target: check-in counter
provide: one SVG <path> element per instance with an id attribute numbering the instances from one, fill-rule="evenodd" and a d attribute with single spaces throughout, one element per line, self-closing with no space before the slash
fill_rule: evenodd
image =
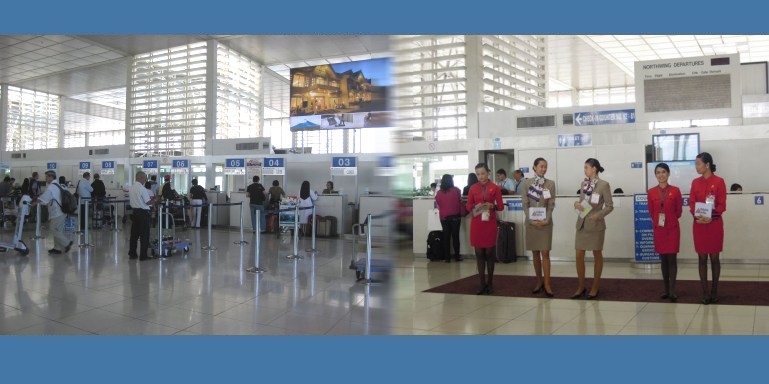
<path id="1" fill-rule="evenodd" d="M 321 216 L 332 216 L 337 218 L 337 234 L 347 234 L 351 233 L 351 219 L 350 210 L 348 206 L 348 196 L 345 194 L 324 194 L 319 196 L 315 203 L 316 211 L 316 215 Z"/>
<path id="2" fill-rule="evenodd" d="M 769 263 L 769 240 L 766 235 L 769 231 L 769 207 L 763 202 L 769 193 L 763 194 L 727 194 L 727 209 L 723 216 L 725 232 L 724 249 L 721 255 L 721 260 L 734 262 Z M 607 227 L 603 252 L 604 258 L 609 259 L 630 260 L 635 259 L 634 196 L 630 195 L 613 195 L 614 209 L 605 219 Z M 575 248 L 574 250 L 576 214 L 572 203 L 578 200 L 576 194 L 567 196 L 557 196 L 556 205 L 553 215 L 554 228 L 551 258 L 555 260 L 575 260 Z M 426 251 L 427 227 L 427 214 L 434 206 L 434 198 L 415 198 L 413 210 L 413 252 L 417 255 L 424 255 Z M 697 257 L 694 247 L 692 233 L 693 219 L 689 211 L 689 207 L 685 206 L 680 222 L 681 236 L 679 259 L 695 261 Z M 523 225 L 524 216 L 522 211 L 508 211 L 508 205 L 501 217 L 515 222 L 517 235 L 516 244 L 518 256 L 530 256 L 530 252 L 524 252 L 525 229 Z M 472 255 L 473 251 L 469 244 L 469 216 L 462 221 L 460 237 L 462 255 Z M 515 197 L 504 197 L 505 201 L 519 199 Z M 588 259 L 592 257 L 592 252 L 587 252 Z"/>
<path id="3" fill-rule="evenodd" d="M 425 255 L 428 233 L 428 215 L 435 207 L 435 201 L 434 197 L 420 197 L 413 200 L 413 253 L 420 255 Z M 515 223 L 516 235 L 516 252 L 519 257 L 524 255 L 524 240 L 522 226 L 523 226 L 524 216 L 521 207 L 521 201 L 520 197 L 512 196 L 503 196 L 504 210 L 497 213 L 498 219 L 503 221 Z M 462 219 L 460 230 L 460 253 L 463 255 L 474 255 L 474 251 L 470 244 L 470 214 Z"/>
<path id="4" fill-rule="evenodd" d="M 392 214 L 382 219 L 375 219 L 373 225 L 375 236 L 380 236 L 378 232 L 382 232 L 384 236 L 390 236 L 393 232 L 394 228 L 396 204 L 396 198 L 392 196 L 376 195 L 365 195 L 360 197 L 360 202 L 358 218 L 358 223 L 364 223 L 368 214 L 377 215 L 381 215 L 385 213 L 390 213 Z"/>
<path id="5" fill-rule="evenodd" d="M 213 218 L 209 217 L 212 226 L 230 226 L 230 207 L 226 206 L 214 206 L 213 209 Z M 227 203 L 226 194 L 221 192 L 207 191 L 206 194 L 209 203 L 216 204 L 223 204 Z"/>

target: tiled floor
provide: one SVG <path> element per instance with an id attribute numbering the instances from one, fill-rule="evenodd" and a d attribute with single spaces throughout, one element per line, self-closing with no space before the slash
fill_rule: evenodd
<path id="1" fill-rule="evenodd" d="M 523 298 L 427 293 L 421 291 L 476 274 L 475 260 L 469 260 L 459 263 L 428 262 L 423 256 L 413 257 L 410 244 L 401 247 L 396 260 L 398 267 L 394 273 L 393 332 L 397 334 L 546 335 L 769 335 L 769 307 L 657 303 L 611 302 L 559 299 L 548 299 L 541 295 Z M 721 280 L 769 280 L 769 265 L 722 264 Z M 625 278 L 661 279 L 659 269 L 650 271 L 635 268 L 627 261 L 605 262 L 603 277 Z M 496 274 L 534 275 L 531 261 L 520 260 L 516 263 L 496 265 Z M 572 276 L 576 274 L 573 262 L 554 262 L 552 276 Z M 698 280 L 697 265 L 681 263 L 679 267 L 679 279 Z M 592 273 L 592 265 L 587 264 L 588 278 Z"/>
<path id="2" fill-rule="evenodd" d="M 312 245 L 309 238 L 300 238 L 300 253 L 305 259 L 293 261 L 283 257 L 292 253 L 292 243 L 289 236 L 263 235 L 261 265 L 267 272 L 258 276 L 243 270 L 255 264 L 253 235 L 248 233 L 249 244 L 243 247 L 232 243 L 240 238 L 237 231 L 214 230 L 213 243 L 218 249 L 210 253 L 200 248 L 208 243 L 207 230 L 179 231 L 179 238 L 188 238 L 193 244 L 188 255 L 178 254 L 165 260 L 129 261 L 127 255 L 128 229 L 119 233 L 103 231 L 91 231 L 93 248 L 73 247 L 69 254 L 49 256 L 46 250 L 53 246 L 50 236 L 42 240 L 27 240 L 34 234 L 30 229 L 23 235 L 32 252 L 24 258 L 13 251 L 0 253 L 0 334 L 41 335 L 305 335 L 385 334 L 390 333 L 391 285 L 366 286 L 355 282 L 355 272 L 348 269 L 353 243 L 340 239 L 317 239 L 318 254 L 313 255 L 304 251 Z M 4 242 L 10 238 L 10 230 L 1 230 L 0 237 Z"/>

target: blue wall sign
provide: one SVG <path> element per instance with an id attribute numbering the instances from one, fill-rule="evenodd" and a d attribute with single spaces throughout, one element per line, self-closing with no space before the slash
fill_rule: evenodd
<path id="1" fill-rule="evenodd" d="M 643 163 L 641 162 L 631 162 L 631 168 L 634 169 L 639 168 L 637 169 L 643 168 Z"/>
<path id="2" fill-rule="evenodd" d="M 113 161 L 102 161 L 102 169 L 114 169 L 115 167 L 115 162 Z"/>
<path id="3" fill-rule="evenodd" d="M 689 198 L 687 195 L 686 197 L 682 197 L 682 204 L 683 206 L 688 207 L 689 205 Z"/>
<path id="4" fill-rule="evenodd" d="M 591 112 L 578 112 L 574 113 L 574 125 L 577 126 L 602 125 L 635 123 L 635 109 L 627 109 L 625 110 L 615 110 Z"/>
<path id="5" fill-rule="evenodd" d="M 557 147 L 575 147 L 592 146 L 592 137 L 590 133 L 579 133 L 575 134 L 558 134 Z"/>
<path id="6" fill-rule="evenodd" d="M 525 174 L 529 173 L 530 172 L 530 168 L 528 167 L 521 167 L 520 170 Z"/>
<path id="7" fill-rule="evenodd" d="M 637 262 L 659 262 L 660 258 L 654 249 L 654 244 L 653 223 L 649 212 L 646 194 L 634 194 L 634 212 L 635 246 L 635 258 Z"/>
<path id="8" fill-rule="evenodd" d="M 762 196 L 754 196 L 754 204 L 757 205 L 764 205 L 764 197 Z"/>
<path id="9" fill-rule="evenodd" d="M 147 169 L 154 169 L 158 168 L 158 164 L 157 160 L 144 160 L 143 163 L 142 168 Z"/>
<path id="10" fill-rule="evenodd" d="M 265 158 L 263 166 L 265 168 L 285 168 L 285 159 L 283 158 Z"/>
<path id="11" fill-rule="evenodd" d="M 57 163 L 55 162 L 49 162 L 51 163 L 47 163 L 47 169 L 52 170 L 56 170 L 57 168 Z"/>
<path id="12" fill-rule="evenodd" d="M 189 168 L 189 160 L 173 160 L 172 163 L 172 168 Z"/>
<path id="13" fill-rule="evenodd" d="M 356 162 L 356 157 L 333 157 L 332 160 L 332 167 L 339 168 L 346 168 L 357 167 Z"/>
<path id="14" fill-rule="evenodd" d="M 84 171 L 92 169 L 91 168 L 91 162 L 89 161 L 85 161 L 83 162 L 79 162 L 79 169 Z"/>
<path id="15" fill-rule="evenodd" d="M 523 211 L 523 209 L 522 200 L 518 199 L 514 199 L 516 200 L 509 200 L 505 201 L 506 207 L 507 205 L 507 210 L 512 212 L 515 211 Z"/>

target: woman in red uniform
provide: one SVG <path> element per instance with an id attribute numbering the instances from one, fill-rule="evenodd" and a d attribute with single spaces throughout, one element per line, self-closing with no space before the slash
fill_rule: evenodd
<path id="1" fill-rule="evenodd" d="M 495 212 L 503 210 L 503 205 L 501 191 L 498 186 L 489 181 L 489 169 L 485 163 L 480 163 L 474 167 L 479 181 L 471 187 L 468 194 L 467 209 L 472 215 L 470 237 L 471 246 L 475 247 L 475 252 L 480 282 L 480 288 L 477 294 L 493 294 L 493 276 L 496 257 L 495 249 L 497 237 L 497 222 Z"/>
<path id="2" fill-rule="evenodd" d="M 690 211 L 694 217 L 693 232 L 694 245 L 699 259 L 699 272 L 703 293 L 702 304 L 718 303 L 718 282 L 720 274 L 720 265 L 719 254 L 722 250 L 724 235 L 722 216 L 726 209 L 726 188 L 724 180 L 714 174 L 716 167 L 710 154 L 704 151 L 697 156 L 695 164 L 697 173 L 703 176 L 693 180 L 690 192 Z M 695 212 L 696 203 L 704 203 L 711 208 L 712 212 L 710 217 Z M 709 256 L 712 269 L 712 286 L 709 294 L 707 287 L 707 262 Z"/>
<path id="3" fill-rule="evenodd" d="M 675 292 L 675 288 L 677 273 L 677 256 L 680 244 L 680 229 L 678 220 L 682 213 L 682 196 L 679 188 L 668 184 L 670 173 L 669 165 L 660 162 L 655 168 L 655 175 L 658 181 L 659 185 L 648 190 L 648 202 L 649 211 L 653 224 L 655 252 L 661 256 L 661 267 L 665 290 L 660 299 L 668 299 L 672 302 L 676 302 L 678 298 Z"/>

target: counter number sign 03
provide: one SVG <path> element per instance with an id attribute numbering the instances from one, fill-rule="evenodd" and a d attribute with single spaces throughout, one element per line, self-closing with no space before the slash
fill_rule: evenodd
<path id="1" fill-rule="evenodd" d="M 333 167 L 348 167 L 348 168 L 352 167 L 356 167 L 356 158 L 354 157 L 334 157 L 333 160 Z"/>
<path id="2" fill-rule="evenodd" d="M 115 168 L 115 164 L 114 161 L 103 161 L 102 164 L 102 168 L 105 169 L 110 169 Z"/>

